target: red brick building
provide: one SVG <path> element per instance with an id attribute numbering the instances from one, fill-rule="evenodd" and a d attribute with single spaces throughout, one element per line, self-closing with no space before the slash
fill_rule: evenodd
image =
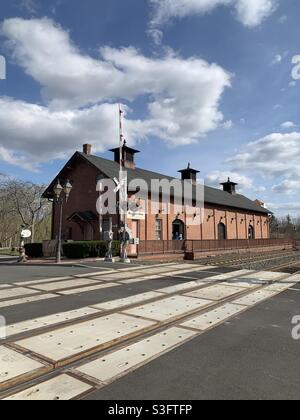
<path id="1" fill-rule="evenodd" d="M 175 212 L 173 204 L 161 202 L 157 214 L 146 213 L 145 217 L 129 218 L 128 225 L 133 231 L 133 235 L 143 241 L 158 241 L 180 239 L 198 240 L 237 239 L 268 239 L 270 235 L 270 213 L 259 200 L 255 202 L 236 192 L 236 184 L 229 180 L 223 184 L 223 190 L 205 186 L 204 195 L 205 202 L 203 224 L 188 226 L 186 222 L 186 213 L 183 206 L 182 212 Z M 57 180 L 70 180 L 73 187 L 70 197 L 63 210 L 63 240 L 99 240 L 101 236 L 99 226 L 100 219 L 95 206 L 100 194 L 96 191 L 96 186 L 99 179 L 108 178 L 112 179 L 118 178 L 120 157 L 119 149 L 113 149 L 114 160 L 109 160 L 92 155 L 91 145 L 85 145 L 82 152 L 76 152 L 44 193 L 44 198 L 53 199 L 53 189 Z M 137 168 L 135 164 L 135 155 L 138 151 L 125 146 L 123 160 L 128 176 L 129 181 L 136 178 L 145 180 L 148 184 L 153 179 L 163 179 L 174 180 L 174 178 Z M 54 202 L 53 207 L 52 239 L 56 239 L 58 235 L 59 223 L 59 206 Z M 188 180 L 195 184 L 198 171 L 189 167 L 180 171 L 182 180 Z M 103 231 L 107 230 L 109 217 L 103 217 Z M 118 216 L 114 216 L 115 236 L 117 237 Z M 150 209 L 151 201 L 151 196 L 149 196 L 146 204 Z M 129 197 L 134 197 L 134 192 L 129 190 Z M 135 253 L 134 247 L 131 252 Z"/>

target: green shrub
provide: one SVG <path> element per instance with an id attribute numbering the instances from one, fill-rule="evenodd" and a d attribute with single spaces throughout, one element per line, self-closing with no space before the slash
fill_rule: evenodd
<path id="1" fill-rule="evenodd" d="M 105 258 L 107 251 L 107 243 L 104 241 L 84 241 L 80 242 L 71 242 L 63 244 L 63 252 L 65 256 L 70 259 L 74 259 L 97 258 Z M 120 245 L 118 241 L 114 241 L 112 245 L 113 256 L 115 257 L 119 255 L 119 251 Z"/>
<path id="2" fill-rule="evenodd" d="M 43 256 L 43 247 L 42 243 L 33 243 L 31 244 L 26 244 L 25 247 L 26 255 L 31 258 L 42 258 Z"/>

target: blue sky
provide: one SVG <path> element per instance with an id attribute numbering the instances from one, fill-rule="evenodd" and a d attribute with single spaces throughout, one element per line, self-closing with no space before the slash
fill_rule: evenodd
<path id="1" fill-rule="evenodd" d="M 118 143 L 117 102 L 123 103 L 126 110 L 125 129 L 128 143 L 143 151 L 137 158 L 139 166 L 176 176 L 177 171 L 191 162 L 208 184 L 215 186 L 229 175 L 240 184 L 240 190 L 253 199 L 260 198 L 279 214 L 300 214 L 300 171 L 298 167 L 300 148 L 299 81 L 292 77 L 292 59 L 300 54 L 299 0 L 172 0 L 88 0 L 84 2 L 77 0 L 1 0 L 1 23 L 0 52 L 7 60 L 7 80 L 0 80 L 0 172 L 36 182 L 46 183 L 53 178 L 66 159 L 85 142 L 91 142 L 96 153 L 110 157 L 105 151 Z"/>

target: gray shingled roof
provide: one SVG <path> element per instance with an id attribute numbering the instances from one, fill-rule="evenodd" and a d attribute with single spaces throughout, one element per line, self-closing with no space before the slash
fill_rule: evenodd
<path id="1" fill-rule="evenodd" d="M 245 210 L 266 214 L 270 214 L 272 212 L 260 206 L 253 201 L 240 194 L 232 195 L 219 189 L 209 187 L 205 185 L 205 203 L 209 204 L 213 204 Z M 99 157 L 78 152 L 78 154 L 87 160 L 96 167 L 109 178 L 118 178 L 119 174 L 119 163 Z M 157 179 L 161 180 L 163 179 L 174 180 L 175 178 L 154 172 L 138 168 L 134 169 L 127 169 L 128 177 L 128 182 L 129 182 L 135 179 L 142 179 L 146 181 L 149 186 L 152 179 Z"/>

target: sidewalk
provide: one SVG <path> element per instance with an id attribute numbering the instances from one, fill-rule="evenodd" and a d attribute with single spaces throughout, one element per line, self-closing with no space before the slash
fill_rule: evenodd
<path id="1" fill-rule="evenodd" d="M 78 265 L 90 263 L 104 262 L 105 258 L 99 258 L 79 259 L 62 259 L 61 263 L 56 263 L 56 259 L 54 258 L 43 258 L 39 259 L 28 259 L 27 264 L 26 262 L 27 265 L 44 266 L 46 265 L 51 266 L 56 265 L 54 266 L 61 265 L 63 266 L 68 265 Z M 117 263 L 117 258 L 116 261 Z"/>

